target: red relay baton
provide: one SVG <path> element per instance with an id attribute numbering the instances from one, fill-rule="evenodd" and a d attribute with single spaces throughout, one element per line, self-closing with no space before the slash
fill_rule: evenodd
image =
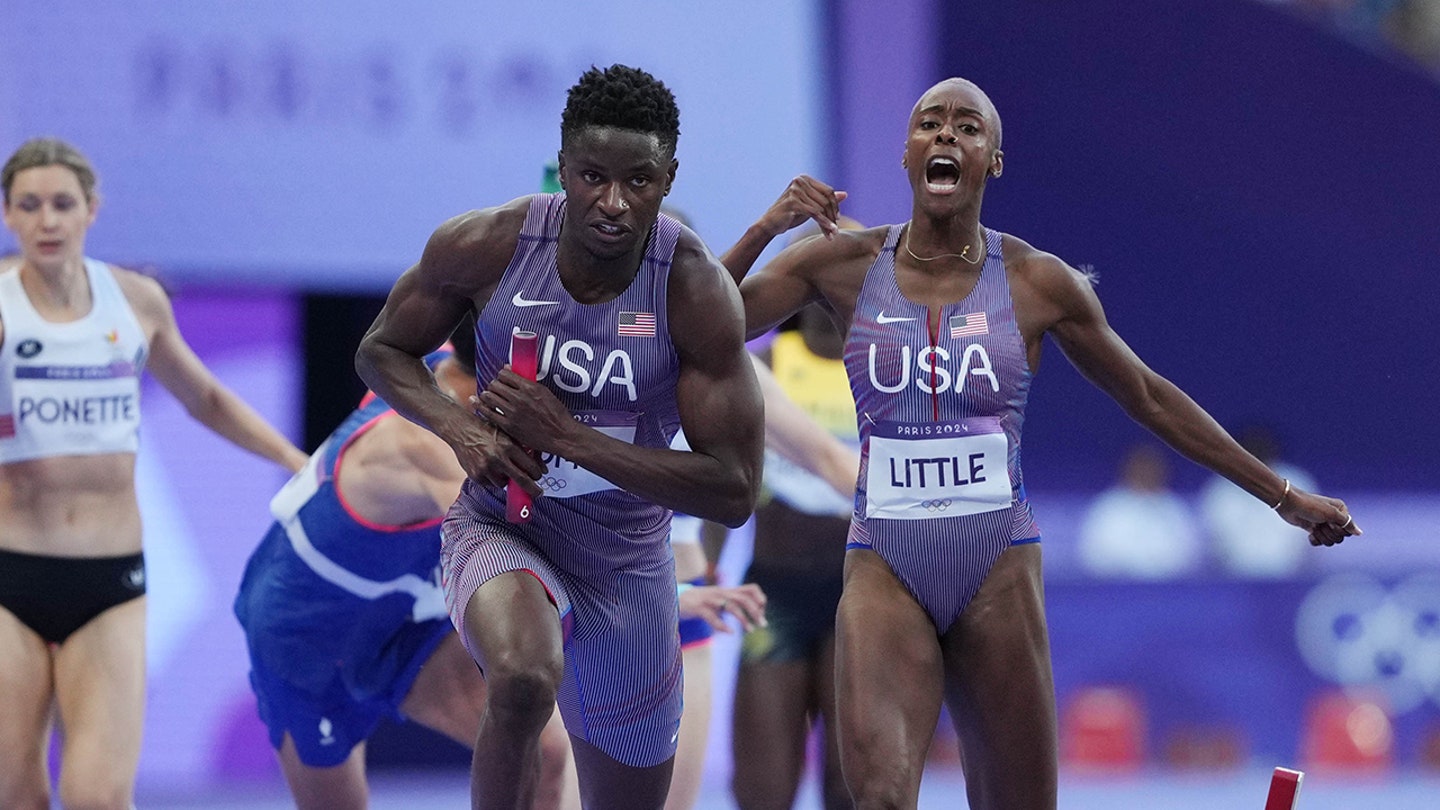
<path id="1" fill-rule="evenodd" d="M 512 335 L 510 350 L 510 365 L 513 372 L 531 381 L 535 381 L 538 369 L 538 335 L 533 332 L 516 330 Z M 507 486 L 506 518 L 513 523 L 524 523 L 529 521 L 532 515 L 533 505 L 532 498 L 513 478 Z"/>
<path id="2" fill-rule="evenodd" d="M 1283 767 L 1276 767 L 1273 772 L 1270 790 L 1267 797 L 1266 810 L 1295 810 L 1304 776 L 1303 772 Z"/>

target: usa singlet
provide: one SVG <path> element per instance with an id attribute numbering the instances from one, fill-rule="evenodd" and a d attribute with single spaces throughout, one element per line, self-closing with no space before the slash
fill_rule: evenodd
<path id="1" fill-rule="evenodd" d="M 512 571 L 527 571 L 542 582 L 557 606 L 565 636 L 566 669 L 558 701 L 568 730 L 626 765 L 648 768 L 673 756 L 680 711 L 681 670 L 673 555 L 667 542 L 671 511 L 622 490 L 595 473 L 561 457 L 545 456 L 546 472 L 528 524 L 511 524 L 505 521 L 505 491 L 468 482 L 442 528 L 442 567 L 452 618 L 466 640 L 464 610 L 474 592 L 490 578 Z M 547 386 L 578 420 L 619 440 L 646 447 L 667 448 L 680 425 L 675 393 L 680 363 L 669 338 L 666 285 L 681 225 L 662 214 L 648 236 L 644 258 L 630 286 L 612 301 L 591 305 L 577 304 L 560 280 L 555 258 L 566 202 L 564 194 L 533 196 L 516 250 L 500 282 L 477 319 L 477 379 L 482 390 L 508 361 L 511 336 L 516 329 L 539 334 L 538 381 Z"/>
<path id="2" fill-rule="evenodd" d="M 0 348 L 0 464 L 46 457 L 137 452 L 140 417 L 140 377 L 148 349 L 142 328 L 108 265 L 89 258 L 83 260 L 93 300 L 90 312 L 75 321 L 59 323 L 44 320 L 34 308 L 24 290 L 18 267 L 0 275 L 0 320 L 4 326 L 3 344 Z"/>
<path id="3" fill-rule="evenodd" d="M 891 226 L 883 248 L 866 275 L 846 342 L 845 357 L 862 443 L 862 463 L 848 548 L 870 548 L 877 552 L 927 611 L 940 634 L 946 631 L 974 596 L 997 559 L 1008 546 L 1040 539 L 1021 480 L 1020 441 L 1024 409 L 1033 375 L 1016 319 L 997 232 L 986 229 L 987 254 L 976 286 L 964 300 L 942 307 L 938 316 L 903 296 L 895 278 L 895 250 L 905 225 Z"/>

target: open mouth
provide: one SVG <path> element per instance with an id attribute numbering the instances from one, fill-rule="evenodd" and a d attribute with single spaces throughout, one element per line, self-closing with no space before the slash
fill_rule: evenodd
<path id="1" fill-rule="evenodd" d="M 940 193 L 953 191 L 958 186 L 960 179 L 959 165 L 949 158 L 937 157 L 932 159 L 927 163 L 925 173 L 926 186 L 930 191 Z"/>
<path id="2" fill-rule="evenodd" d="M 621 225 L 602 221 L 594 223 L 592 227 L 602 236 L 610 238 L 617 238 L 622 236 L 628 232 L 627 228 Z"/>

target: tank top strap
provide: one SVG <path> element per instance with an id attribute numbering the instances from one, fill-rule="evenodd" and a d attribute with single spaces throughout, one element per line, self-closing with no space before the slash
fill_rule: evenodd
<path id="1" fill-rule="evenodd" d="M 96 305 L 117 306 L 129 311 L 128 299 L 126 299 L 113 270 L 104 261 L 86 257 L 84 262 L 91 289 L 92 298 Z"/>
<path id="2" fill-rule="evenodd" d="M 558 235 L 558 222 L 563 215 L 566 197 L 563 191 L 551 194 L 536 194 L 531 196 L 526 217 L 520 232 L 521 237 L 534 240 L 553 239 Z"/>
<path id="3" fill-rule="evenodd" d="M 12 313 L 7 316 L 7 301 L 9 307 L 20 307 L 28 305 L 28 300 L 24 293 L 20 278 L 18 265 L 0 273 L 0 319 L 10 320 L 13 325 L 17 317 L 17 313 Z"/>
<path id="4" fill-rule="evenodd" d="M 880 310 L 905 303 L 895 276 L 897 249 L 905 224 L 889 224 L 884 244 L 866 272 L 862 285 L 861 293 L 857 302 L 864 301 L 876 304 Z"/>
<path id="5" fill-rule="evenodd" d="M 999 257 L 1002 251 L 1003 241 L 1001 233 L 992 229 L 982 226 L 985 234 L 987 257 Z"/>
<path id="6" fill-rule="evenodd" d="M 905 223 L 888 226 L 887 236 L 882 248 L 882 252 L 893 252 L 897 249 L 901 235 L 905 227 Z"/>
<path id="7" fill-rule="evenodd" d="M 681 232 L 682 226 L 679 221 L 661 212 L 657 219 L 653 232 L 653 236 L 646 252 L 646 259 L 662 266 L 668 266 L 671 262 Z"/>

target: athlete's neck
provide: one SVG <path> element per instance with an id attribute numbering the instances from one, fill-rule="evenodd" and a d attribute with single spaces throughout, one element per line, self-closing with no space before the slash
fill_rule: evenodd
<path id="1" fill-rule="evenodd" d="M 54 265 L 38 265 L 27 260 L 21 262 L 19 269 L 20 282 L 32 305 L 44 314 L 67 313 L 84 314 L 91 307 L 91 291 L 83 260 L 78 259 Z"/>
<path id="2" fill-rule="evenodd" d="M 589 305 L 605 303 L 621 295 L 631 284 L 638 274 L 644 255 L 645 242 L 641 243 L 636 250 L 619 257 L 611 258 L 596 257 L 579 247 L 567 250 L 563 240 L 557 251 L 557 268 L 562 284 L 576 302 Z"/>

